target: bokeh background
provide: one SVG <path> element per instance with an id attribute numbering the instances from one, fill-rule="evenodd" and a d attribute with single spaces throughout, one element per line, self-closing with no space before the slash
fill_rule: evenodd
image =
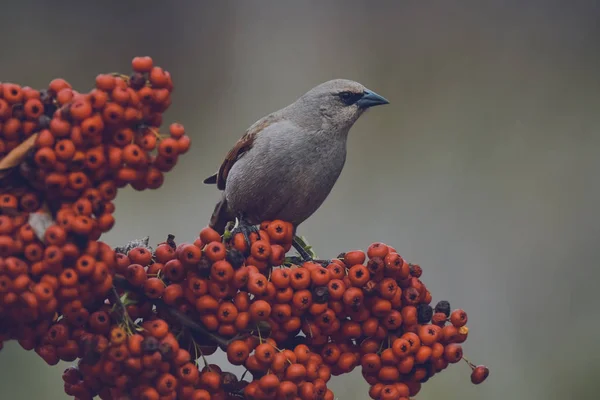
<path id="1" fill-rule="evenodd" d="M 29 1 L 2 3 L 0 79 L 42 88 L 54 77 L 64 77 L 82 91 L 91 87 L 98 72 L 130 71 L 130 59 L 137 55 L 149 55 L 172 73 L 177 87 L 166 120 L 184 122 L 194 144 L 159 191 L 141 193 L 126 189 L 117 200 L 117 226 L 105 239 L 114 246 L 148 234 L 154 244 L 172 232 L 179 240 L 192 241 L 207 222 L 219 192 L 200 182 L 218 168 L 222 158 L 247 127 L 262 116 L 287 104 L 320 82 L 339 77 L 357 80 L 391 100 L 391 105 L 372 110 L 356 124 L 350 135 L 346 168 L 326 203 L 300 230 L 316 248 L 319 257 L 332 257 L 343 251 L 367 246 L 374 241 L 388 241 L 406 258 L 425 267 L 424 280 L 437 300 L 446 299 L 469 312 L 471 333 L 465 347 L 468 358 L 491 366 L 490 380 L 480 386 L 471 386 L 466 364 L 455 365 L 426 383 L 418 399 L 597 399 L 600 388 L 600 321 L 597 303 L 600 275 L 597 255 L 600 236 L 600 93 L 600 9 L 598 1 L 343 1 Z M 65 399 L 61 378 L 63 366 L 48 367 L 33 353 L 24 352 L 16 343 L 7 343 L 0 355 L 0 399 Z M 357 370 L 350 376 L 334 378 L 331 385 L 339 399 L 366 399 L 367 387 Z"/>

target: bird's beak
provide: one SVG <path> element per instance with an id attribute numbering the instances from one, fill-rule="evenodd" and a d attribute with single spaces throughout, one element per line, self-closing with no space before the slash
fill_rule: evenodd
<path id="1" fill-rule="evenodd" d="M 389 101 L 383 97 L 372 91 L 367 89 L 364 93 L 363 97 L 355 103 L 360 107 L 364 109 L 379 105 L 389 104 Z"/>

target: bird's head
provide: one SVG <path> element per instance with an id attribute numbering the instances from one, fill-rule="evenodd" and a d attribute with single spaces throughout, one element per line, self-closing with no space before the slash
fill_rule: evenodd
<path id="1" fill-rule="evenodd" d="M 296 107 L 300 108 L 303 114 L 307 114 L 312 117 L 318 117 L 324 127 L 347 131 L 368 108 L 389 103 L 386 99 L 357 82 L 344 79 L 335 79 L 321 84 L 315 87 L 303 95 L 296 103 Z M 316 118 L 312 120 L 317 124 Z"/>

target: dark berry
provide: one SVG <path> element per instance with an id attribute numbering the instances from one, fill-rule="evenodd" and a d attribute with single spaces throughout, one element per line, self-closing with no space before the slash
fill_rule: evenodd
<path id="1" fill-rule="evenodd" d="M 438 302 L 435 307 L 435 312 L 438 313 L 442 313 L 446 315 L 447 318 L 448 316 L 449 318 L 451 310 L 449 301 L 441 300 L 443 301 Z"/>
<path id="2" fill-rule="evenodd" d="M 38 120 L 38 125 L 40 129 L 40 130 L 49 128 L 51 120 L 51 118 L 47 115 L 41 115 Z"/>
<path id="3" fill-rule="evenodd" d="M 137 90 L 138 90 L 145 86 L 146 82 L 146 79 L 142 73 L 136 72 L 130 76 L 129 84 L 132 89 Z"/>
<path id="4" fill-rule="evenodd" d="M 329 291 L 327 286 L 318 286 L 320 287 L 315 287 L 313 290 L 313 298 L 316 303 L 321 304 L 327 303 L 329 299 Z"/>
<path id="5" fill-rule="evenodd" d="M 200 260 L 197 266 L 197 269 L 199 276 L 203 277 L 207 277 L 210 275 L 211 271 L 211 266 L 210 262 L 207 257 L 203 255 Z"/>
<path id="6" fill-rule="evenodd" d="M 159 340 L 151 336 L 150 337 L 146 337 L 142 342 L 142 351 L 147 354 L 152 354 L 159 350 Z"/>
<path id="7" fill-rule="evenodd" d="M 419 304 L 417 307 L 417 312 L 418 322 L 421 324 L 425 324 L 430 322 L 433 315 L 433 311 L 431 306 L 427 304 Z"/>
<path id="8" fill-rule="evenodd" d="M 233 248 L 227 251 L 226 255 L 226 259 L 232 266 L 235 270 L 239 269 L 243 264 L 245 260 L 245 259 L 244 255 L 238 250 Z"/>
<path id="9" fill-rule="evenodd" d="M 410 274 L 414 277 L 419 278 L 422 274 L 422 269 L 419 265 L 415 264 L 410 264 Z"/>
<path id="10" fill-rule="evenodd" d="M 173 350 L 173 348 L 170 344 L 165 342 L 166 343 L 162 343 L 158 346 L 158 350 L 165 359 L 171 359 L 175 354 Z"/>
<path id="11" fill-rule="evenodd" d="M 22 119 L 24 116 L 24 105 L 21 103 L 17 103 L 12 106 L 12 116 L 15 118 Z"/>
<path id="12" fill-rule="evenodd" d="M 222 372 L 221 376 L 223 387 L 226 390 L 236 389 L 237 383 L 238 383 L 238 379 L 236 375 L 230 372 Z"/>
<path id="13" fill-rule="evenodd" d="M 48 105 L 53 103 L 53 97 L 51 93 L 48 90 L 44 89 L 42 90 L 40 90 L 40 100 L 43 104 Z"/>
<path id="14" fill-rule="evenodd" d="M 72 120 L 71 109 L 71 105 L 72 104 L 68 103 L 64 105 L 63 105 L 60 110 L 62 118 L 68 121 L 70 121 Z"/>

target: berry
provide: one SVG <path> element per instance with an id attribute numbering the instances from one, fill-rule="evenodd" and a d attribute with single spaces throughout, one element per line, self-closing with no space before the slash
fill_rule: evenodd
<path id="1" fill-rule="evenodd" d="M 433 311 L 431 307 L 427 304 L 419 304 L 417 307 L 417 314 L 418 322 L 421 324 L 426 324 L 430 322 L 433 315 Z"/>
<path id="2" fill-rule="evenodd" d="M 65 79 L 54 79 L 44 91 L 0 82 L 0 160 L 23 143 L 30 145 L 18 168 L 0 178 L 4 190 L 0 195 L 0 326 L 0 350 L 5 340 L 17 340 L 25 350 L 34 350 L 48 365 L 79 360 L 63 373 L 65 393 L 76 398 L 203 399 L 335 399 L 333 392 L 327 387 L 331 377 L 349 373 L 359 366 L 373 399 L 403 400 L 415 396 L 430 378 L 464 357 L 462 345 L 469 335 L 465 310 L 451 310 L 449 302 L 441 301 L 431 308 L 432 295 L 421 279 L 423 268 L 407 262 L 394 248 L 382 242 L 372 243 L 365 251 L 351 250 L 328 262 L 312 261 L 293 266 L 285 256 L 292 246 L 295 227 L 285 220 L 263 221 L 247 243 L 243 235 L 226 236 L 206 226 L 191 243 L 176 243 L 173 234 L 154 248 L 147 238 L 113 249 L 99 239 L 115 225 L 115 200 L 120 188 L 130 185 L 135 190 L 158 189 L 192 143 L 182 124 L 174 123 L 159 129 L 172 100 L 173 81 L 169 72 L 156 65 L 150 57 L 135 57 L 130 74 L 100 74 L 95 79 L 95 88 L 87 93 L 77 92 Z M 245 380 L 204 359 L 220 349 L 226 352 L 229 364 L 244 366 L 250 372 Z M 489 369 L 466 362 L 472 367 L 471 381 L 477 385 L 487 379 Z M 47 227 L 34 221 L 50 215 Z"/>
<path id="3" fill-rule="evenodd" d="M 449 318 L 451 310 L 449 301 L 442 300 L 437 303 L 434 309 L 435 313 L 442 313 L 446 315 L 447 318 L 448 316 Z"/>
<path id="4" fill-rule="evenodd" d="M 471 380 L 473 384 L 480 384 L 486 380 L 489 375 L 489 370 L 486 366 L 480 365 L 474 368 L 473 369 L 471 375 Z"/>

